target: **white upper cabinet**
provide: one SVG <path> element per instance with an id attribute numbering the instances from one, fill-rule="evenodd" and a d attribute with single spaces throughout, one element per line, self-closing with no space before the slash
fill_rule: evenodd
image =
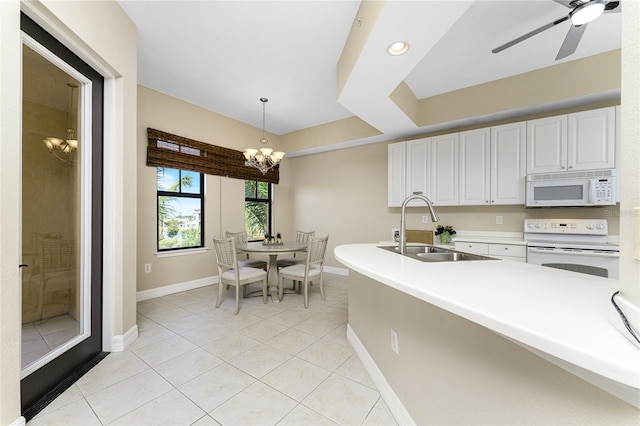
<path id="1" fill-rule="evenodd" d="M 528 121 L 527 126 L 527 173 L 531 174 L 615 168 L 615 106 Z"/>
<path id="2" fill-rule="evenodd" d="M 458 205 L 458 155 L 459 133 L 431 137 L 431 189 L 428 195 L 433 204 L 441 206 L 446 205 Z"/>
<path id="3" fill-rule="evenodd" d="M 527 121 L 527 174 L 558 172 L 566 171 L 567 155 L 567 115 L 549 117 Z"/>
<path id="4" fill-rule="evenodd" d="M 610 169 L 615 167 L 615 106 L 568 114 L 568 170 L 579 170 Z"/>
<path id="5" fill-rule="evenodd" d="M 490 204 L 525 204 L 526 166 L 526 122 L 520 122 L 491 127 L 491 177 Z"/>
<path id="6" fill-rule="evenodd" d="M 400 207 L 405 198 L 406 188 L 406 142 L 401 142 L 388 145 L 388 207 Z"/>
<path id="7" fill-rule="evenodd" d="M 388 207 L 400 207 L 406 197 L 415 193 L 420 193 L 428 197 L 429 195 L 430 170 L 429 166 L 431 153 L 430 138 L 421 139 L 405 142 L 401 142 L 388 145 Z M 409 202 L 409 206 L 419 205 L 423 202 L 415 201 Z"/>
<path id="8" fill-rule="evenodd" d="M 490 177 L 491 173 L 490 136 L 491 133 L 489 128 L 480 129 L 462 132 L 459 135 L 459 165 L 460 169 L 459 178 L 459 205 L 474 205 L 489 204 L 490 198 Z"/>
<path id="9" fill-rule="evenodd" d="M 460 173 L 459 205 L 525 204 L 525 160 L 526 122 L 518 122 L 495 127 L 474 130 L 460 133 Z"/>
<path id="10" fill-rule="evenodd" d="M 426 196 L 437 206 L 464 205 L 525 205 L 526 174 L 552 173 L 615 168 L 619 133 L 619 106 L 598 109 L 496 126 L 396 143 L 388 145 L 388 207 L 400 207 L 406 197 L 415 193 L 421 193 Z M 412 201 L 409 206 L 422 206 L 422 201 Z"/>
<path id="11" fill-rule="evenodd" d="M 406 142 L 407 147 L 406 172 L 406 196 L 418 193 L 429 197 L 429 185 L 430 179 L 428 166 L 430 163 L 430 138 L 425 138 Z M 413 200 L 407 205 L 411 206 L 416 205 L 424 205 L 424 202 L 417 200 Z"/>

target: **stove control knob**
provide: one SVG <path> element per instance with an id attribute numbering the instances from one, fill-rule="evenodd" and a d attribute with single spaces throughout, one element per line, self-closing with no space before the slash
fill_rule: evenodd
<path id="1" fill-rule="evenodd" d="M 541 228 L 542 226 L 542 224 L 538 223 L 534 226 L 537 228 Z"/>
<path id="2" fill-rule="evenodd" d="M 596 227 L 596 228 L 600 230 L 604 228 L 605 227 L 601 224 L 597 224 Z"/>
<path id="3" fill-rule="evenodd" d="M 586 228 L 590 230 L 594 228 L 594 225 L 592 224 L 588 224 L 587 223 Z"/>

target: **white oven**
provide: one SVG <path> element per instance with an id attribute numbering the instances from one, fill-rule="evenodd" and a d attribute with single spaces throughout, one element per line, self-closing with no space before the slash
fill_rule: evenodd
<path id="1" fill-rule="evenodd" d="M 534 264 L 615 279 L 619 279 L 619 246 L 607 242 L 608 234 L 607 220 L 573 219 L 524 219 L 524 236 L 528 243 L 527 256 L 527 263 Z"/>

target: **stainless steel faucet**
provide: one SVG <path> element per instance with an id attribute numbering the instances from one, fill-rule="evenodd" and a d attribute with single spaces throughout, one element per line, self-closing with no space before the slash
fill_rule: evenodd
<path id="1" fill-rule="evenodd" d="M 411 200 L 418 199 L 425 201 L 429 209 L 432 221 L 435 222 L 440 221 L 436 213 L 433 208 L 431 201 L 425 196 L 419 193 L 415 193 L 405 199 L 402 204 L 401 214 L 400 231 L 399 249 L 401 254 L 404 255 L 406 254 L 406 237 L 405 210 L 406 206 Z"/>

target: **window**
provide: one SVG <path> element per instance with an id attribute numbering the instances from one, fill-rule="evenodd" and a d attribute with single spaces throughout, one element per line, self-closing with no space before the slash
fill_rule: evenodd
<path id="1" fill-rule="evenodd" d="M 264 239 L 265 234 L 272 235 L 271 226 L 271 183 L 263 182 L 252 180 L 245 180 L 245 225 L 247 236 L 249 241 L 256 241 Z"/>
<path id="2" fill-rule="evenodd" d="M 200 247 L 204 247 L 204 228 L 203 224 L 204 210 L 204 179 L 203 174 L 195 172 L 161 167 L 157 167 L 157 213 L 158 251 Z"/>

